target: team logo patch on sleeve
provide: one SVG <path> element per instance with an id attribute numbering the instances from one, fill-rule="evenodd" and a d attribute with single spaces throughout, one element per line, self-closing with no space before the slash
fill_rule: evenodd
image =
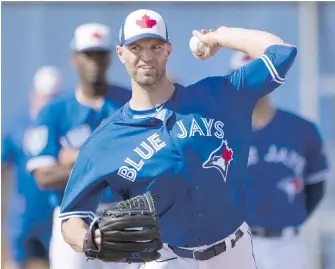
<path id="1" fill-rule="evenodd" d="M 27 131 L 24 136 L 24 146 L 27 151 L 32 155 L 35 156 L 39 154 L 44 150 L 47 145 L 48 139 L 48 128 L 45 126 L 41 126 L 34 128 Z"/>
<path id="2" fill-rule="evenodd" d="M 214 168 L 218 170 L 221 174 L 225 182 L 227 177 L 229 165 L 233 159 L 233 151 L 232 149 L 228 147 L 228 144 L 226 140 L 222 140 L 222 141 L 219 147 L 212 152 L 207 160 L 203 163 L 202 167 L 206 169 L 210 168 Z"/>

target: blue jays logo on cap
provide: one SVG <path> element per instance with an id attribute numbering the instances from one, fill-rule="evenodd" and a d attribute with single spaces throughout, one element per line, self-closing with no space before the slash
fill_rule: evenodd
<path id="1" fill-rule="evenodd" d="M 157 23 L 157 21 L 153 19 L 151 19 L 148 15 L 144 14 L 146 15 L 143 15 L 141 19 L 136 21 L 136 24 L 142 28 L 153 28 Z"/>
<path id="2" fill-rule="evenodd" d="M 226 182 L 226 180 L 230 163 L 233 159 L 233 151 L 232 149 L 228 147 L 228 144 L 226 140 L 222 140 L 222 141 L 219 147 L 212 152 L 209 157 L 208 160 L 203 163 L 202 167 L 206 169 L 211 168 L 216 168 L 221 174 L 225 182 Z"/>
<path id="3" fill-rule="evenodd" d="M 71 44 L 72 49 L 76 51 L 107 51 L 111 50 L 110 35 L 110 28 L 105 25 L 97 23 L 87 23 L 89 24 L 84 24 L 76 28 Z"/>
<path id="4" fill-rule="evenodd" d="M 119 37 L 120 45 L 127 45 L 138 40 L 146 38 L 157 38 L 162 40 L 166 42 L 170 42 L 169 41 L 166 25 L 164 20 L 160 14 L 152 10 L 140 9 L 129 14 L 120 29 Z"/>

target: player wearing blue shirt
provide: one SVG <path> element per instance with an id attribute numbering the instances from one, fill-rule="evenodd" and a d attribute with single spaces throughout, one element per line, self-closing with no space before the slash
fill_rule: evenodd
<path id="1" fill-rule="evenodd" d="M 52 226 L 52 218 L 53 208 L 49 202 L 50 193 L 39 189 L 30 173 L 26 172 L 26 163 L 28 159 L 29 141 L 34 138 L 30 135 L 33 125 L 33 121 L 37 115 L 38 111 L 57 94 L 60 89 L 60 83 L 61 79 L 59 71 L 55 67 L 49 66 L 45 66 L 37 70 L 34 79 L 34 85 L 30 103 L 30 111 L 25 115 L 12 120 L 12 125 L 2 138 L 2 144 L 1 161 L 5 168 L 13 168 L 10 179 L 12 182 L 6 210 L 5 225 L 6 247 L 9 254 L 9 261 L 6 262 L 6 267 L 11 268 L 10 263 L 14 264 L 15 268 L 36 269 L 48 268 L 48 252 Z"/>
<path id="2" fill-rule="evenodd" d="M 108 188 L 118 195 L 134 196 L 150 190 L 157 197 L 157 207 L 164 244 L 160 259 L 144 265 L 146 269 L 161 268 L 223 268 L 246 269 L 256 268 L 252 252 L 251 235 L 246 220 L 244 185 L 251 131 L 251 118 L 253 109 L 257 101 L 285 81 L 285 76 L 293 63 L 297 52 L 296 48 L 285 44 L 280 38 L 265 32 L 235 28 L 221 27 L 211 33 L 204 30 L 192 33 L 207 46 L 202 56 L 193 55 L 199 59 L 205 60 L 214 55 L 221 46 L 246 52 L 258 59 L 231 75 L 220 77 L 209 77 L 187 87 L 171 83 L 166 77 L 166 66 L 172 50 L 164 20 L 158 13 L 150 10 L 138 10 L 128 15 L 120 30 L 120 45 L 116 47 L 118 55 L 130 75 L 132 84 L 132 99 L 96 130 L 82 147 L 71 174 L 64 196 L 61 209 L 62 231 L 65 239 L 76 251 L 83 251 L 83 242 L 87 229 L 87 225 L 93 218 L 104 190 Z M 94 238 L 98 248 L 102 239 L 96 230 Z"/>
<path id="3" fill-rule="evenodd" d="M 72 46 L 73 51 L 72 64 L 78 71 L 80 81 L 74 92 L 67 93 L 53 101 L 40 112 L 34 129 L 34 133 L 39 142 L 32 147 L 30 152 L 32 156 L 27 165 L 28 170 L 33 173 L 37 182 L 41 188 L 53 190 L 55 207 L 54 222 L 50 250 L 50 261 L 52 269 L 74 269 L 95 268 L 98 264 L 91 262 L 87 263 L 85 255 L 76 253 L 64 241 L 61 234 L 60 222 L 58 218 L 61 201 L 66 183 L 80 147 L 84 143 L 91 133 L 102 121 L 110 116 L 124 104 L 130 97 L 130 91 L 114 85 L 110 86 L 107 80 L 107 71 L 110 64 L 110 29 L 104 25 L 92 23 L 79 26 L 75 31 Z M 108 189 L 104 202 L 111 202 L 112 194 Z"/>
<path id="4" fill-rule="evenodd" d="M 254 249 L 258 268 L 273 269 L 289 268 L 296 269 L 309 269 L 304 242 L 300 232 L 300 227 L 316 208 L 323 196 L 323 190 L 327 172 L 327 163 L 322 144 L 322 140 L 316 126 L 312 123 L 298 116 L 283 110 L 274 108 L 270 103 L 270 99 L 267 95 L 258 102 L 253 113 L 251 142 L 246 180 L 246 184 L 248 223 L 254 236 Z M 237 53 L 232 57 L 232 70 L 249 63 L 251 59 L 245 54 Z"/>

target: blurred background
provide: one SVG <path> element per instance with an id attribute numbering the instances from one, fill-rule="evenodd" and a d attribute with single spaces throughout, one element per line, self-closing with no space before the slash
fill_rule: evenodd
<path id="1" fill-rule="evenodd" d="M 17 116 L 28 111 L 30 90 L 33 84 L 33 77 L 37 69 L 44 65 L 53 65 L 59 68 L 62 78 L 62 90 L 73 91 L 77 81 L 76 72 L 71 66 L 70 61 L 71 52 L 70 45 L 75 28 L 83 23 L 96 22 L 108 25 L 112 30 L 112 44 L 117 45 L 119 27 L 127 14 L 134 10 L 141 8 L 154 9 L 164 16 L 169 28 L 169 33 L 173 46 L 173 53 L 168 68 L 168 73 L 180 83 L 187 85 L 207 76 L 222 75 L 228 72 L 228 63 L 233 51 L 222 49 L 216 57 L 204 62 L 196 60 L 189 51 L 188 44 L 193 29 L 216 28 L 222 25 L 257 29 L 272 32 L 287 42 L 296 45 L 299 51 L 296 61 L 287 78 L 287 82 L 271 95 L 272 101 L 278 106 L 299 114 L 317 123 L 326 144 L 325 148 L 330 160 L 331 172 L 327 187 L 327 195 L 319 209 L 306 225 L 305 232 L 308 243 L 310 262 L 313 269 L 335 269 L 335 169 L 335 87 L 335 3 L 329 2 L 178 2 L 89 2 L 76 3 L 8 2 L 1 4 L 2 28 L 2 63 L 1 106 L 2 134 L 6 132 Z M 130 81 L 125 69 L 114 52 L 109 77 L 112 82 L 124 86 L 130 86 Z M 2 204 L 4 204 L 10 185 L 2 181 Z"/>

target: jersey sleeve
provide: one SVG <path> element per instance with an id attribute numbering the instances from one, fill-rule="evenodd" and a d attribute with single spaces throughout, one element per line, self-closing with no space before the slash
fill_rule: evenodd
<path id="1" fill-rule="evenodd" d="M 27 143 L 27 147 L 29 154 L 29 159 L 27 163 L 27 170 L 31 172 L 39 168 L 48 167 L 57 164 L 58 160 L 58 154 L 61 147 L 60 142 L 59 129 L 57 119 L 57 108 L 49 104 L 42 108 L 38 116 L 33 128 L 30 133 L 29 143 Z"/>
<path id="2" fill-rule="evenodd" d="M 308 150 L 307 155 L 307 160 L 305 168 L 305 180 L 306 184 L 313 184 L 317 183 L 326 179 L 328 174 L 328 168 L 326 155 L 324 151 L 322 139 L 320 135 L 318 129 L 313 124 L 309 135 L 309 139 L 306 141 Z"/>
<path id="3" fill-rule="evenodd" d="M 74 165 L 68 183 L 66 187 L 61 206 L 61 213 L 59 217 L 61 219 L 66 219 L 74 217 L 78 217 L 84 219 L 88 223 L 95 219 L 95 212 L 96 212 L 100 203 L 107 185 L 101 178 L 100 171 L 92 161 L 88 158 L 83 150 L 81 150 Z"/>
<path id="4" fill-rule="evenodd" d="M 266 50 L 264 55 L 245 66 L 232 73 L 228 76 L 228 80 L 231 86 L 254 101 L 256 101 L 271 92 L 285 82 L 287 73 L 291 67 L 297 55 L 297 50 L 295 47 L 280 45 L 273 45 Z"/>

